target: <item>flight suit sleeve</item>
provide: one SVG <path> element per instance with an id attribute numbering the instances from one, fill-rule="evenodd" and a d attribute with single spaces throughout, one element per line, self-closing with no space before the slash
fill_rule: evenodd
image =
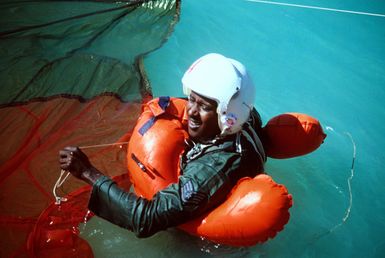
<path id="1" fill-rule="evenodd" d="M 228 172 L 236 167 L 236 157 L 231 157 L 224 155 L 218 155 L 220 158 L 211 157 L 210 160 L 205 159 L 204 162 L 194 161 L 184 170 L 184 174 L 179 178 L 179 182 L 171 185 L 159 192 L 150 200 L 139 197 L 132 193 L 126 192 L 118 187 L 115 182 L 108 178 L 103 176 L 97 180 L 93 187 L 89 204 L 89 209 L 97 215 L 117 225 L 128 229 L 132 231 L 139 237 L 148 237 L 161 230 L 181 224 L 198 216 L 206 212 L 223 201 L 231 190 L 232 186 L 228 178 Z"/>

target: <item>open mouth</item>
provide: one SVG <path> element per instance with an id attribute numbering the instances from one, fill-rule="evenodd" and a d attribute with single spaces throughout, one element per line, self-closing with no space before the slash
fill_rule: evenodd
<path id="1" fill-rule="evenodd" d="M 188 125 L 190 129 L 196 129 L 200 127 L 201 123 L 201 122 L 194 119 L 192 119 L 190 118 L 188 122 Z"/>

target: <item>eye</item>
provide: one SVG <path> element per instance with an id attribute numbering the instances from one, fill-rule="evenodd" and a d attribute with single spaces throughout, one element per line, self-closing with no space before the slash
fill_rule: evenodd
<path id="1" fill-rule="evenodd" d="M 202 110 L 204 110 L 206 112 L 210 112 L 215 110 L 215 107 L 214 107 L 210 105 L 202 104 L 201 106 Z"/>
<path id="2" fill-rule="evenodd" d="M 206 111 L 207 112 L 211 111 L 213 109 L 209 106 L 205 105 L 201 105 L 202 110 Z"/>
<path id="3" fill-rule="evenodd" d="M 188 96 L 188 100 L 190 103 L 194 103 L 196 101 L 194 97 L 190 95 Z"/>

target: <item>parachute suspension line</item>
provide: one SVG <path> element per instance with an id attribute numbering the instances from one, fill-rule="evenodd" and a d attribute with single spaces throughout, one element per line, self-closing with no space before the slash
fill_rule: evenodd
<path id="1" fill-rule="evenodd" d="M 52 21 L 46 23 L 22 27 L 6 31 L 0 31 L 0 38 L 8 36 L 11 34 L 17 33 L 30 30 L 39 28 L 46 27 L 57 24 L 87 17 L 106 13 L 116 11 L 121 9 L 128 8 L 141 5 L 142 4 L 146 2 L 146 0 L 138 0 L 138 1 L 130 3 L 125 4 L 120 6 L 102 10 L 95 11 L 90 13 L 86 13 L 74 16 Z"/>
<path id="2" fill-rule="evenodd" d="M 68 177 L 70 174 L 69 172 L 62 169 L 60 173 L 60 175 L 53 188 L 53 194 L 55 198 L 55 204 L 58 205 L 60 205 L 62 201 L 63 202 L 67 201 L 67 198 L 63 197 L 57 195 L 56 191 L 64 182 Z M 63 175 L 66 173 L 68 173 L 65 176 Z M 64 179 L 63 177 L 64 176 Z"/>
<path id="3" fill-rule="evenodd" d="M 67 201 L 67 198 L 59 196 L 56 192 L 57 189 L 60 188 L 69 176 L 70 174 L 71 173 L 67 171 L 62 169 L 58 178 L 53 188 L 53 194 L 55 198 L 55 203 L 56 205 L 60 205 L 63 202 Z M 101 148 L 100 147 L 116 146 L 119 145 L 119 148 L 122 148 L 124 144 L 125 145 L 129 143 L 128 141 L 126 142 L 122 142 L 103 144 L 93 145 L 83 146 L 79 146 L 80 149 Z M 66 174 L 65 176 L 63 175 Z"/>
<path id="4" fill-rule="evenodd" d="M 354 176 L 354 169 L 356 157 L 356 144 L 350 132 L 344 132 L 343 134 L 347 135 L 349 138 L 352 144 L 353 150 L 352 157 L 352 161 L 350 169 L 350 174 L 348 178 L 347 177 L 347 182 L 349 193 L 349 203 L 348 207 L 345 212 L 345 214 L 340 223 L 337 224 L 333 227 L 325 232 L 318 235 L 314 241 L 318 239 L 331 233 L 341 226 L 346 222 L 350 215 L 353 202 L 353 199 L 351 182 Z M 331 127 L 330 126 L 326 126 L 326 130 L 334 132 L 336 131 Z"/>
<path id="5" fill-rule="evenodd" d="M 353 154 L 351 167 L 350 171 L 351 173 L 348 179 L 347 180 L 349 191 L 349 206 L 341 223 L 340 224 L 344 223 L 348 218 L 350 214 L 352 205 L 352 191 L 351 182 L 354 176 L 354 168 L 356 156 L 356 145 L 352 136 L 349 132 L 345 132 L 345 133 L 350 139 L 352 143 L 353 149 Z"/>
<path id="6" fill-rule="evenodd" d="M 98 148 L 102 147 L 106 147 L 120 145 L 119 147 L 122 148 L 124 144 L 125 145 L 129 143 L 128 141 L 126 142 L 121 142 L 113 143 L 101 144 L 95 145 L 81 146 L 78 148 L 83 149 Z"/>
<path id="7" fill-rule="evenodd" d="M 354 168 L 356 157 L 356 145 L 351 133 L 347 132 L 344 132 L 344 134 L 348 136 L 352 144 L 353 149 L 352 160 L 350 171 L 350 175 L 347 179 L 347 183 L 349 192 L 349 203 L 348 207 L 345 212 L 345 214 L 340 223 L 331 228 L 328 233 L 329 233 L 333 232 L 336 228 L 340 227 L 342 224 L 346 222 L 350 215 L 351 210 L 353 201 L 352 190 L 351 182 L 354 176 Z"/>

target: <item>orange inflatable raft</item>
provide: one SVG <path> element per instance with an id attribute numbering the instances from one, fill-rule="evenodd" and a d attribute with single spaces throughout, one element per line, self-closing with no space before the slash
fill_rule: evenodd
<path id="1" fill-rule="evenodd" d="M 263 242 L 277 234 L 289 220 L 289 209 L 292 205 L 292 198 L 285 187 L 274 182 L 272 178 L 264 173 L 253 178 L 242 178 L 233 189 L 225 202 L 207 214 L 179 227 L 191 234 L 203 237 L 214 242 L 234 246 L 248 246 Z M 186 100 L 177 98 L 162 97 L 149 101 L 145 106 L 131 137 L 127 155 L 128 168 L 130 177 L 137 195 L 150 199 L 157 192 L 178 180 L 179 172 L 179 159 L 185 147 L 184 141 L 188 136 L 186 130 L 187 118 L 185 110 Z M 318 148 L 326 136 L 323 132 L 319 122 L 307 115 L 293 113 L 278 116 L 269 121 L 263 129 L 264 136 L 268 142 L 267 152 L 270 157 L 285 158 L 306 154 Z"/>

